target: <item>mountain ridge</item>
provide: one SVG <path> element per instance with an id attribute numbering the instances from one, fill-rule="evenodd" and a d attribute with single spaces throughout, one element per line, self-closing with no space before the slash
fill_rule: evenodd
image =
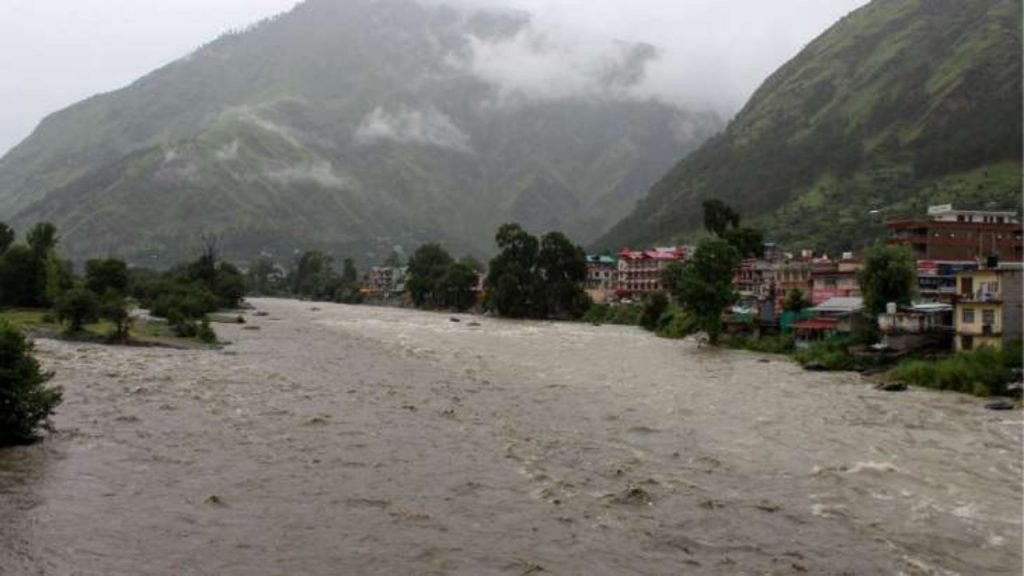
<path id="1" fill-rule="evenodd" d="M 700 202 L 714 197 L 736 206 L 747 221 L 766 229 L 770 239 L 797 247 L 812 247 L 836 252 L 860 246 L 883 233 L 882 218 L 920 216 L 928 204 L 950 202 L 971 207 L 998 206 L 1020 210 L 1021 140 L 1021 4 L 1013 0 L 875 0 L 837 22 L 764 82 L 724 131 L 676 164 L 651 190 L 635 211 L 595 244 L 605 248 L 693 238 L 701 234 Z"/>
<path id="2" fill-rule="evenodd" d="M 0 159 L 0 217 L 23 229 L 38 220 L 52 220 L 64 231 L 63 244 L 74 259 L 110 253 L 140 264 L 168 265 L 188 254 L 187 239 L 205 233 L 218 236 L 228 255 L 245 260 L 265 251 L 287 261 L 296 250 L 318 248 L 366 262 L 385 257 L 397 245 L 410 250 L 425 241 L 445 241 L 456 251 L 483 254 L 489 251 L 494 228 L 513 219 L 536 231 L 559 228 L 587 242 L 625 215 L 648 187 L 674 160 L 720 129 L 721 119 L 709 112 L 691 112 L 626 94 L 654 55 L 651 46 L 611 43 L 589 81 L 599 88 L 593 95 L 527 98 L 477 74 L 483 48 L 517 42 L 530 46 L 532 21 L 526 13 L 503 10 L 465 10 L 404 0 L 336 2 L 309 0 L 288 13 L 213 42 L 117 91 L 93 97 L 47 117 L 32 135 Z"/>

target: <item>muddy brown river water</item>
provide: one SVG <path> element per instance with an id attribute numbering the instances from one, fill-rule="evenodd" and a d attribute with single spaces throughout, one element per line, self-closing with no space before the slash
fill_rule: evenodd
<path id="1" fill-rule="evenodd" d="M 977 398 L 919 390 L 894 395 L 873 390 L 859 375 L 808 373 L 781 358 L 700 348 L 695 343 L 660 340 L 631 328 L 503 321 L 371 308 L 255 300 L 269 316 L 248 318 L 259 331 L 217 326 L 232 344 L 220 352 L 111 348 L 40 340 L 39 355 L 67 392 L 52 437 L 32 447 L 0 451 L 0 573 L 16 575 L 208 575 L 847 574 L 1022 574 L 1022 414 L 988 412 Z"/>

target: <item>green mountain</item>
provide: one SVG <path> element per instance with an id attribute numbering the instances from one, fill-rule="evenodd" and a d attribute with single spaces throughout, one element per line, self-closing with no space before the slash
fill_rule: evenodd
<path id="1" fill-rule="evenodd" d="M 76 259 L 104 253 L 160 267 L 190 255 L 202 234 L 215 235 L 229 257 L 245 259 L 265 251 L 287 261 L 296 251 L 316 248 L 370 262 L 388 255 L 396 244 L 408 250 L 425 241 L 445 241 L 454 252 L 487 253 L 498 225 L 515 220 L 535 231 L 562 229 L 579 241 L 591 241 L 627 214 L 654 181 L 679 158 L 721 129 L 722 123 L 711 113 L 691 113 L 628 95 L 655 54 L 650 46 L 608 42 L 606 56 L 587 79 L 594 84 L 587 93 L 533 94 L 510 87 L 488 73 L 485 58 L 524 46 L 538 59 L 557 41 L 540 37 L 527 13 L 504 10 L 478 10 L 410 0 L 309 0 L 286 14 L 224 37 L 118 91 L 94 97 L 48 117 L 29 138 L 0 160 L 0 218 L 23 230 L 40 219 L 54 222 L 62 232 L 62 248 Z"/>
<path id="2" fill-rule="evenodd" d="M 842 19 L 768 79 L 723 133 L 677 164 L 624 221 L 597 243 L 605 247 L 636 246 L 700 236 L 702 200 L 715 197 L 735 206 L 747 222 L 766 228 L 769 237 L 793 248 L 814 247 L 835 251 L 861 246 L 884 233 L 882 222 L 890 218 L 923 215 L 928 204 L 952 203 L 965 208 L 1021 208 L 1022 142 L 1022 5 L 1020 0 L 876 0 Z"/>

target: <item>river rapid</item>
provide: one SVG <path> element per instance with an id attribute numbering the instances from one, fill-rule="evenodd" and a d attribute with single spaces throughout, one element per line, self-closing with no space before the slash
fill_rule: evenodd
<path id="1" fill-rule="evenodd" d="M 860 375 L 807 373 L 784 358 L 698 347 L 698 343 L 660 340 L 633 328 L 508 321 L 374 308 L 254 299 L 265 318 L 249 314 L 247 327 L 218 325 L 219 336 L 233 343 L 220 352 L 116 348 L 42 340 L 37 343 L 40 358 L 66 392 L 53 435 L 35 446 L 0 451 L 0 573 L 16 575 L 220 575 L 833 574 L 1022 574 L 1022 413 L 994 413 L 967 395 L 918 390 L 897 394 L 875 391 Z"/>

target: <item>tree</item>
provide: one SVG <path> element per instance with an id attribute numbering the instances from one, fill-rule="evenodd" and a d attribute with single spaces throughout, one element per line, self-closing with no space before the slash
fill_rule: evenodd
<path id="1" fill-rule="evenodd" d="M 697 324 L 708 336 L 711 344 L 717 344 L 722 329 L 721 316 L 724 310 L 735 301 L 736 297 L 732 284 L 732 280 L 739 265 L 740 257 L 735 248 L 723 239 L 705 239 L 700 242 L 692 259 L 683 265 L 681 281 L 675 287 L 679 291 L 673 295 L 683 308 L 692 314 Z"/>
<path id="2" fill-rule="evenodd" d="M 659 320 L 669 308 L 669 299 L 662 293 L 656 292 L 645 295 L 643 302 L 643 307 L 640 319 L 640 325 L 648 331 L 654 331 L 658 326 Z"/>
<path id="3" fill-rule="evenodd" d="M 67 333 L 81 332 L 86 323 L 94 322 L 99 319 L 100 307 L 99 297 L 94 293 L 86 289 L 74 289 L 67 292 L 59 298 L 55 305 L 55 311 L 59 320 L 67 325 Z"/>
<path id="4" fill-rule="evenodd" d="M 0 256 L 4 253 L 13 245 L 16 236 L 14 230 L 5 223 L 0 222 Z"/>
<path id="5" fill-rule="evenodd" d="M 26 239 L 28 246 L 37 257 L 41 259 L 51 250 L 56 248 L 57 242 L 57 233 L 56 228 L 52 223 L 46 222 L 39 222 L 28 233 Z"/>
<path id="6" fill-rule="evenodd" d="M 99 312 L 99 317 L 109 321 L 115 326 L 110 336 L 112 340 L 119 341 L 125 341 L 128 337 L 131 324 L 131 317 L 127 302 L 122 294 L 111 291 L 101 298 Z"/>
<path id="7" fill-rule="evenodd" d="M 58 388 L 49 388 L 44 385 L 52 378 L 52 374 L 44 373 L 33 355 L 33 346 L 21 331 L 5 322 L 0 322 L 0 447 L 28 443 L 35 439 L 36 430 L 45 423 L 62 400 L 62 391 Z"/>
<path id="8" fill-rule="evenodd" d="M 443 281 L 443 286 L 447 307 L 460 311 L 468 310 L 475 304 L 477 299 L 475 290 L 478 280 L 478 273 L 470 266 L 462 262 L 449 265 Z"/>
<path id="9" fill-rule="evenodd" d="M 906 247 L 878 244 L 867 250 L 864 256 L 864 267 L 857 275 L 863 296 L 865 309 L 869 314 L 876 315 L 885 312 L 887 304 L 891 302 L 901 306 L 909 306 L 915 294 L 917 282 L 916 264 L 910 251 Z"/>
<path id="10" fill-rule="evenodd" d="M 679 262 L 670 262 L 661 273 L 661 282 L 667 292 L 675 298 L 677 295 L 682 293 L 683 287 L 685 280 L 684 265 Z"/>
<path id="11" fill-rule="evenodd" d="M 292 289 L 296 294 L 313 298 L 329 298 L 333 296 L 331 288 L 334 282 L 333 258 L 320 251 L 313 250 L 303 254 L 292 273 L 291 278 Z"/>
<path id="12" fill-rule="evenodd" d="M 554 315 L 575 318 L 582 317 L 592 304 L 582 287 L 587 278 L 586 254 L 582 248 L 573 244 L 563 233 L 553 232 L 544 236 L 541 241 L 541 247 L 537 257 L 536 270 L 537 279 L 535 286 L 542 297 L 537 299 L 536 315 L 543 317 Z"/>
<path id="13" fill-rule="evenodd" d="M 729 227 L 738 228 L 740 223 L 740 215 L 722 201 L 715 199 L 709 199 L 704 201 L 702 205 L 703 209 L 704 226 L 707 231 L 720 238 L 724 237 Z"/>
<path id="14" fill-rule="evenodd" d="M 97 294 L 102 295 L 109 293 L 124 295 L 128 290 L 129 278 L 127 264 L 123 261 L 111 258 L 105 259 L 91 259 L 86 262 L 85 273 L 85 284 L 87 288 Z"/>
<path id="15" fill-rule="evenodd" d="M 30 248 L 22 244 L 16 244 L 8 249 L 0 259 L 0 301 L 4 306 L 19 307 L 36 307 L 41 293 L 44 289 L 40 281 L 45 279 L 45 274 L 39 275 L 39 263 Z"/>
<path id="16" fill-rule="evenodd" d="M 728 230 L 721 237 L 731 244 L 739 253 L 744 258 L 760 258 L 764 256 L 764 235 L 762 231 L 754 228 L 741 227 Z"/>
<path id="17" fill-rule="evenodd" d="M 417 249 L 410 261 L 406 287 L 416 306 L 423 308 L 440 308 L 447 305 L 447 289 L 445 282 L 451 267 L 454 261 L 448 252 L 438 244 L 433 243 L 424 245 Z"/>
<path id="18" fill-rule="evenodd" d="M 798 288 L 794 288 L 788 292 L 783 302 L 783 309 L 788 312 L 799 312 L 811 306 L 804 292 Z"/>
<path id="19" fill-rule="evenodd" d="M 350 258 L 346 258 L 343 263 L 342 282 L 347 287 L 352 287 L 358 283 L 358 271 L 355 265 L 354 260 Z"/>
<path id="20" fill-rule="evenodd" d="M 502 316 L 522 318 L 533 316 L 537 307 L 536 302 L 537 282 L 533 273 L 539 250 L 539 241 L 516 224 L 505 224 L 499 228 L 495 238 L 500 252 L 491 262 L 489 268 L 490 272 L 486 280 L 485 287 L 490 305 Z"/>
<path id="21" fill-rule="evenodd" d="M 281 289 L 281 276 L 275 262 L 268 256 L 259 256 L 250 266 L 246 278 L 246 287 L 248 291 L 254 294 L 263 296 L 276 294 Z"/>

